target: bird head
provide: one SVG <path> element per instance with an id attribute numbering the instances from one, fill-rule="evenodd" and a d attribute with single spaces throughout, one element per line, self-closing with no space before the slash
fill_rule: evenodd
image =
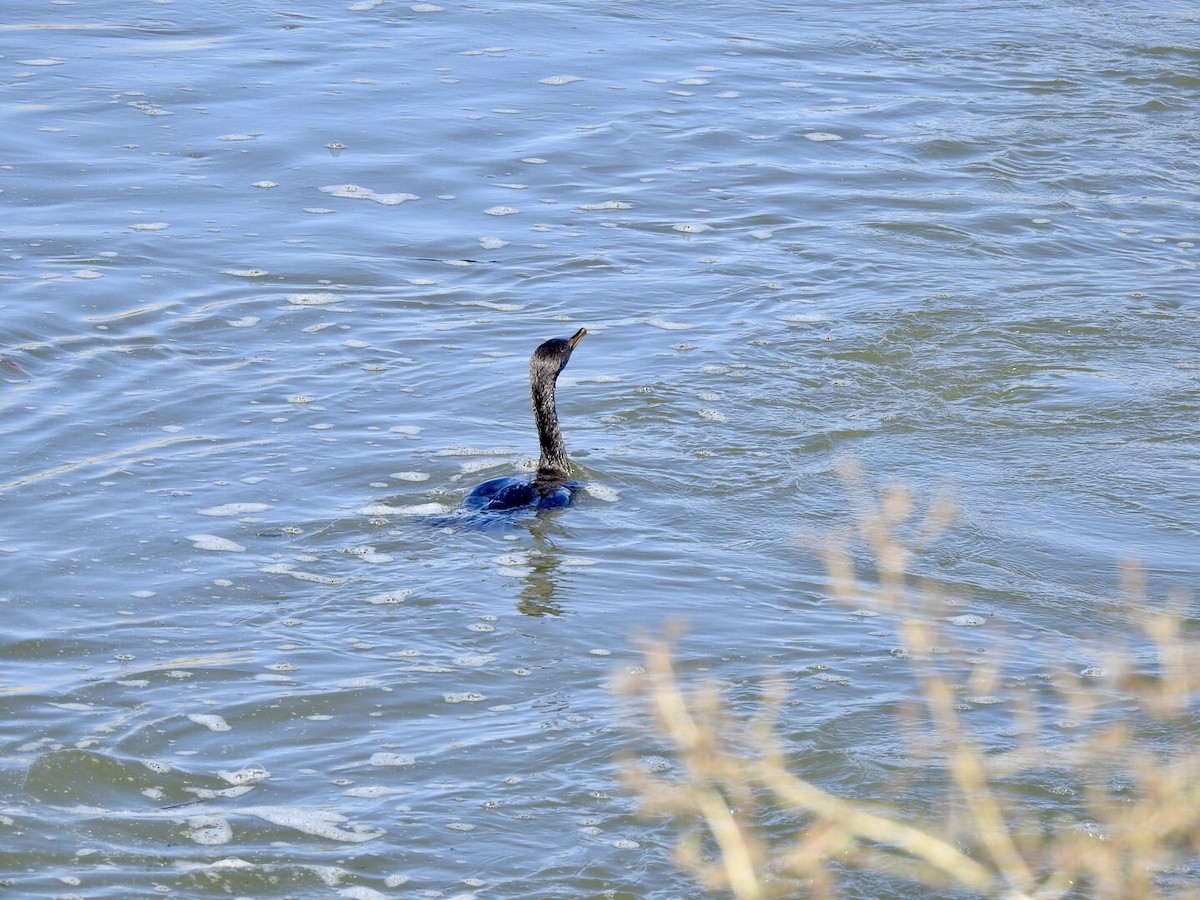
<path id="1" fill-rule="evenodd" d="M 531 357 L 530 366 L 531 372 L 556 378 L 569 361 L 572 351 L 586 333 L 586 328 L 581 328 L 568 339 L 558 338 L 550 339 L 538 346 Z"/>

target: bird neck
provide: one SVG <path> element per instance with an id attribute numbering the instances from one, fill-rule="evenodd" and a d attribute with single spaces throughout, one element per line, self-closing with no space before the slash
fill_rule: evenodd
<path id="1" fill-rule="evenodd" d="M 531 385 L 532 403 L 540 444 L 540 456 L 536 476 L 538 481 L 566 481 L 570 476 L 570 464 L 558 422 L 555 400 L 555 381 L 532 380 Z"/>

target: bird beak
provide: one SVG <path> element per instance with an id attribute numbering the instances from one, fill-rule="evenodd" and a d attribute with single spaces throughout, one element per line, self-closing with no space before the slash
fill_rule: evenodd
<path id="1" fill-rule="evenodd" d="M 569 347 L 572 351 L 582 338 L 587 332 L 585 328 L 580 328 L 568 341 Z"/>

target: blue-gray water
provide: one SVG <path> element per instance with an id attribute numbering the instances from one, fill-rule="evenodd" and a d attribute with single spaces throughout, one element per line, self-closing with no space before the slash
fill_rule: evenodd
<path id="1" fill-rule="evenodd" d="M 634 635 L 685 620 L 684 664 L 730 684 L 736 710 L 768 671 L 791 679 L 785 733 L 817 781 L 851 797 L 898 752 L 880 712 L 906 696 L 894 627 L 833 602 L 822 563 L 801 545 L 851 518 L 838 461 L 853 457 L 876 483 L 906 482 L 923 498 L 952 489 L 963 516 L 924 565 L 981 625 L 969 640 L 1016 672 L 1078 673 L 1128 632 L 1116 564 L 1140 559 L 1153 594 L 1197 582 L 1200 480 L 1195 424 L 1200 407 L 1200 12 L 1186 2 L 515 3 L 59 3 L 8 0 L 0 27 L 0 383 L 0 880 L 23 896 L 693 896 L 696 888 L 670 865 L 671 829 L 636 818 L 612 759 L 629 743 L 613 678 L 639 661 Z M 524 379 L 534 345 L 588 327 L 559 388 L 564 433 L 588 492 L 575 510 L 508 528 L 446 531 L 424 525 L 419 514 L 453 506 L 474 483 L 520 469 L 536 451 Z"/>

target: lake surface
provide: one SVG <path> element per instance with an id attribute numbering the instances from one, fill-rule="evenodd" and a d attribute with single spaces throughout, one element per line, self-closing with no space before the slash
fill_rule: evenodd
<path id="1" fill-rule="evenodd" d="M 836 603 L 811 540 L 853 519 L 839 465 L 853 458 L 874 484 L 907 483 L 923 501 L 950 490 L 962 515 L 919 566 L 981 624 L 967 638 L 1014 674 L 1081 671 L 1129 631 L 1117 564 L 1140 560 L 1152 597 L 1200 576 L 1200 131 L 1200 12 L 1192 2 L 515 3 L 202 4 L 8 2 L 0 32 L 0 436 L 0 881 L 22 896 L 693 897 L 697 889 L 670 863 L 671 828 L 636 816 L 613 759 L 631 743 L 613 681 L 641 661 L 636 638 L 683 620 L 682 665 L 727 684 L 734 709 L 751 709 L 765 674 L 784 674 L 794 692 L 782 727 L 811 778 L 847 796 L 870 795 L 899 751 L 881 712 L 906 698 L 894 626 Z M 585 495 L 572 511 L 486 529 L 430 526 L 477 482 L 522 470 L 536 454 L 526 378 L 531 349 L 588 328 L 559 384 L 559 413 Z M 855 896 L 887 892 L 863 875 Z"/>

